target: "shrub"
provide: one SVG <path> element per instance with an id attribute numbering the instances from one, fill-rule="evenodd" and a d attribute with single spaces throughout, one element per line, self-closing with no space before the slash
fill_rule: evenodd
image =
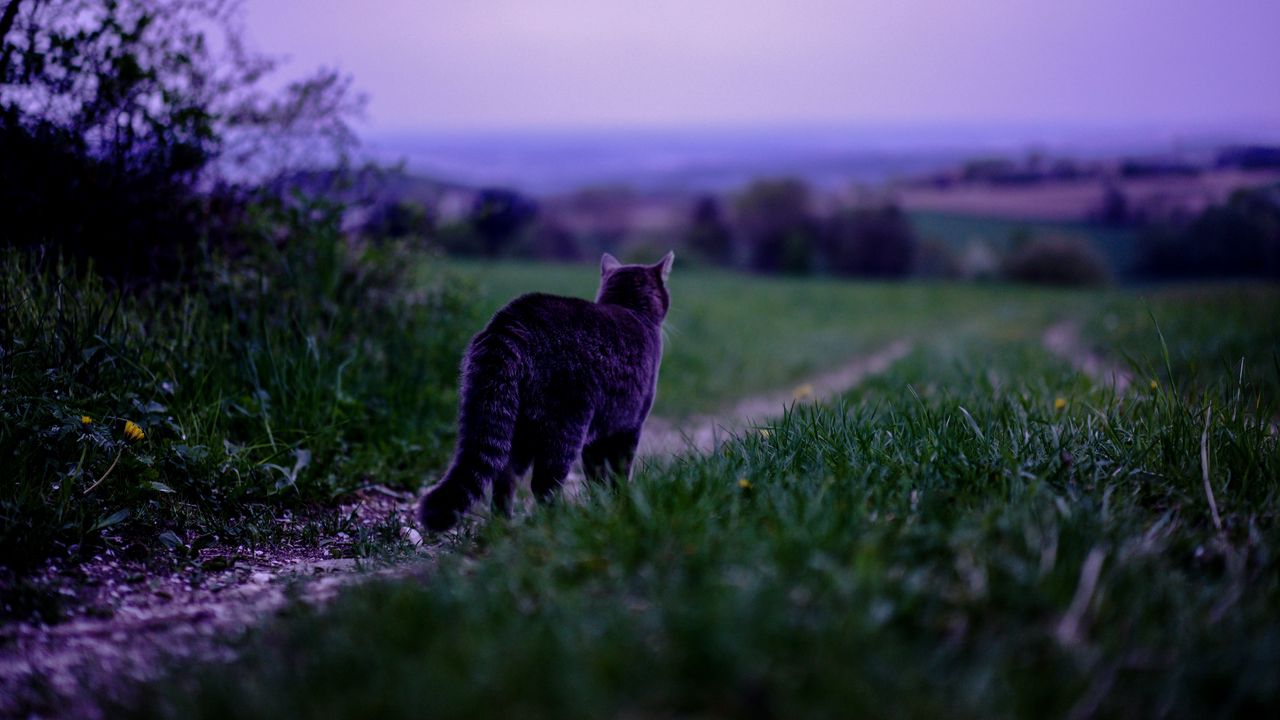
<path id="1" fill-rule="evenodd" d="M 142 284 L 193 268 L 200 243 L 209 240 L 209 215 L 224 200 L 208 201 L 204 189 L 273 175 L 305 162 L 343 159 L 355 142 L 348 123 L 362 102 L 349 92 L 349 81 L 335 71 L 325 70 L 274 93 L 262 89 L 276 63 L 253 52 L 241 38 L 237 4 L 211 0 L 52 0 L 31 3 L 12 0 L 0 18 L 0 226 L 5 227 L 0 246 L 56 246 L 65 259 L 93 260 L 97 273 Z"/>
<path id="2" fill-rule="evenodd" d="M 1185 225 L 1163 224 L 1148 228 L 1139 239 L 1139 272 L 1152 277 L 1245 277 L 1280 278 L 1280 186 L 1235 192 L 1225 205 L 1211 207 Z"/>
<path id="3" fill-rule="evenodd" d="M 808 186 L 798 179 L 756 180 L 735 200 L 736 225 L 749 250 L 751 269 L 761 272 L 808 273 L 815 266 L 814 249 L 817 239 L 817 224 L 811 213 Z"/>
<path id="4" fill-rule="evenodd" d="M 865 207 L 841 212 L 829 222 L 826 235 L 827 259 L 831 271 L 837 274 L 873 277 L 902 277 L 910 272 L 916 244 L 915 234 L 902 212 L 894 204 L 878 207 Z"/>
<path id="5" fill-rule="evenodd" d="M 731 265 L 734 260 L 734 249 L 732 233 L 724 219 L 719 201 L 712 195 L 704 195 L 695 202 L 690 222 L 685 234 L 685 244 L 695 259 L 712 264 L 726 266 Z"/>
<path id="6" fill-rule="evenodd" d="M 1006 279 L 1027 283 L 1070 286 L 1092 286 L 1105 284 L 1110 281 L 1111 273 L 1103 257 L 1085 240 L 1067 236 L 1052 236 L 1029 240 L 1006 256 L 1001 266 L 1001 273 Z"/>
<path id="7" fill-rule="evenodd" d="M 486 188 L 477 193 L 469 218 L 470 227 L 480 244 L 479 248 L 484 256 L 495 257 L 507 254 L 522 233 L 537 217 L 539 211 L 535 202 L 514 191 L 500 188 Z"/>

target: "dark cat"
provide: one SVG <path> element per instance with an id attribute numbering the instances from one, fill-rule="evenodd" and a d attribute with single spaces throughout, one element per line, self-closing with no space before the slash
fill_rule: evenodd
<path id="1" fill-rule="evenodd" d="M 532 465 L 531 487 L 538 500 L 547 501 L 560 486 L 579 454 L 588 478 L 597 482 L 610 475 L 628 479 L 643 424 L 652 406 L 662 350 L 661 326 L 670 304 L 666 284 L 674 256 L 670 252 L 656 265 L 623 265 L 607 253 L 602 258 L 600 288 L 595 302 L 543 294 L 522 295 L 499 311 L 471 343 L 463 359 L 458 438 L 453 460 L 442 480 L 426 493 L 419 508 L 422 525 L 435 532 L 450 528 L 489 484 L 496 509 L 507 512 L 516 480 Z"/>

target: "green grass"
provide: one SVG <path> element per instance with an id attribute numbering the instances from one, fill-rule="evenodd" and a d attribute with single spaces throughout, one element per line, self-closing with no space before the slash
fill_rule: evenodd
<path id="1" fill-rule="evenodd" d="M 0 491 L 0 586 L 50 557 L 75 561 L 107 549 L 148 548 L 143 554 L 219 543 L 252 546 L 279 539 L 279 507 L 317 512 L 326 523 L 337 496 L 370 482 L 412 488 L 447 458 L 452 446 L 457 358 L 477 318 L 462 286 L 437 267 L 409 289 L 400 273 L 407 260 L 393 245 L 350 252 L 335 220 L 305 214 L 277 216 L 262 210 L 258 230 L 264 238 L 288 237 L 282 249 L 266 241 L 248 245 L 252 254 L 232 260 L 211 260 L 191 285 L 155 287 L 145 293 L 122 293 L 88 272 L 12 250 L 0 255 L 0 465 L 5 473 Z M 126 421 L 140 425 L 146 438 L 131 443 L 123 433 Z"/>
<path id="2" fill-rule="evenodd" d="M 769 278 L 701 268 L 685 271 L 678 263 L 670 279 L 672 306 L 666 322 L 664 356 L 654 413 L 670 417 L 719 410 L 744 395 L 786 388 L 815 373 L 837 367 L 900 338 L 920 340 L 962 324 L 1025 326 L 1054 316 L 1084 295 L 1054 290 L 951 284 L 853 282 L 823 279 Z M 454 262 L 449 266 L 476 284 L 486 316 L 520 294 L 535 291 L 594 298 L 599 272 L 590 265 Z"/>
<path id="3" fill-rule="evenodd" d="M 791 717 L 1242 716 L 1275 713 L 1280 695 L 1280 561 L 1277 557 L 1280 451 L 1272 424 L 1280 408 L 1269 384 L 1276 351 L 1275 289 L 1213 290 L 1213 301 L 1176 289 L 1094 296 L 989 289 L 853 286 L 789 284 L 692 273 L 675 303 L 725 292 L 720 305 L 757 305 L 755 331 L 730 353 L 767 352 L 776 331 L 798 314 L 840 325 L 888 312 L 920 338 L 912 355 L 837 403 L 795 411 L 707 456 L 646 465 L 626 488 L 472 527 L 457 536 L 421 579 L 356 587 L 323 611 L 302 609 L 249 637 L 235 662 L 175 669 L 168 679 L 142 687 L 118 714 L 146 717 L 460 717 L 769 716 Z M 1124 338 L 1138 363 L 1166 368 L 1161 382 L 1119 397 L 1040 348 L 1042 321 L 1074 315 L 1086 324 L 1090 339 L 1119 358 L 1106 337 Z M 1242 353 L 1249 368 L 1243 375 L 1201 369 L 1193 380 L 1182 369 L 1220 352 Z M 1153 328 L 1129 327 L 1127 319 L 1148 307 L 1162 321 L 1169 358 Z M 559 269 L 542 279 L 588 290 L 591 282 Z M 874 327 L 849 346 L 894 336 L 893 321 Z M 1222 526 L 1216 527 L 1202 478 L 1202 449 Z M 688 333 L 714 356 L 717 327 Z M 911 315 L 892 305 L 929 296 Z M 827 308 L 779 307 L 784 296 Z M 734 308 L 717 317 L 748 317 Z M 682 334 L 671 333 L 673 358 Z"/>

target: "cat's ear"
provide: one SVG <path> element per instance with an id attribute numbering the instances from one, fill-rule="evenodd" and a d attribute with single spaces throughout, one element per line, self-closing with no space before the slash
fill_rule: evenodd
<path id="1" fill-rule="evenodd" d="M 670 251 L 657 263 L 652 267 L 657 270 L 663 283 L 666 283 L 670 274 L 674 259 L 674 252 Z"/>
<path id="2" fill-rule="evenodd" d="M 602 255 L 601 264 L 601 274 L 603 275 L 621 266 L 621 263 L 612 255 L 606 252 Z"/>

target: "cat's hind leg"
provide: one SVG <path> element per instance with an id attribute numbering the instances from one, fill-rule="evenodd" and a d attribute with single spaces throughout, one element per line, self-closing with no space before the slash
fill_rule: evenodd
<path id="1" fill-rule="evenodd" d="M 529 452 L 516 441 L 508 466 L 494 480 L 491 493 L 493 510 L 504 516 L 510 517 L 517 482 L 527 472 L 532 461 Z"/>
<path id="2" fill-rule="evenodd" d="M 586 422 L 572 429 L 565 428 L 565 432 L 545 435 L 554 438 L 542 444 L 535 452 L 531 482 L 531 488 L 536 499 L 541 502 L 548 502 L 553 499 L 555 492 L 560 489 L 574 462 L 581 453 L 585 439 Z"/>
<path id="3" fill-rule="evenodd" d="M 584 448 L 582 453 L 584 469 L 588 479 L 593 482 L 617 482 L 629 479 L 641 432 L 637 430 L 617 433 L 595 440 Z"/>

